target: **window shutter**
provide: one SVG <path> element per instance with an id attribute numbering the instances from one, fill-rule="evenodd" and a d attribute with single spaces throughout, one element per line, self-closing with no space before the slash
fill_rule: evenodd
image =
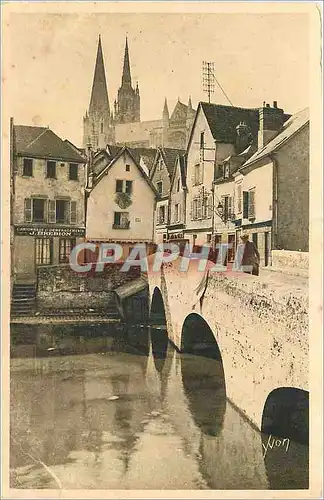
<path id="1" fill-rule="evenodd" d="M 248 214 L 249 200 L 249 192 L 245 191 L 243 191 L 243 217 L 244 219 L 248 218 Z"/>
<path id="2" fill-rule="evenodd" d="M 234 197 L 230 196 L 228 198 L 228 215 L 230 219 L 233 214 L 233 198 Z"/>
<path id="3" fill-rule="evenodd" d="M 200 219 L 201 219 L 203 215 L 202 212 L 202 200 L 200 199 L 198 200 L 197 201 L 197 218 Z"/>
<path id="4" fill-rule="evenodd" d="M 32 201 L 30 198 L 26 198 L 24 204 L 24 216 L 25 222 L 32 222 Z"/>
<path id="5" fill-rule="evenodd" d="M 189 214 L 192 221 L 193 219 L 193 202 L 191 199 L 190 208 L 190 214 Z"/>
<path id="6" fill-rule="evenodd" d="M 77 222 L 77 202 L 75 201 L 71 201 L 70 206 L 70 223 L 72 224 L 76 224 Z"/>
<path id="7" fill-rule="evenodd" d="M 249 195 L 248 212 L 248 217 L 251 218 L 255 218 L 255 192 L 256 191 L 252 190 L 250 192 L 249 190 Z"/>
<path id="8" fill-rule="evenodd" d="M 49 223 L 55 223 L 56 221 L 56 201 L 54 200 L 49 200 L 48 205 L 49 210 L 48 219 Z"/>

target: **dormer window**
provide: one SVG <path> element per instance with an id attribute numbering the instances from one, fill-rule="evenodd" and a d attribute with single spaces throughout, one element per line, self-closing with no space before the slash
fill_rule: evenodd
<path id="1" fill-rule="evenodd" d="M 228 178 L 229 178 L 230 173 L 230 169 L 229 164 L 230 163 L 226 162 L 223 167 L 223 175 L 225 179 Z"/>

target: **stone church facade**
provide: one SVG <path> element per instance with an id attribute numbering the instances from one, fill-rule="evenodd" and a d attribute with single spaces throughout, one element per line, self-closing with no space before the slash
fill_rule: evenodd
<path id="1" fill-rule="evenodd" d="M 179 98 L 170 116 L 166 98 L 160 120 L 140 121 L 140 95 L 138 83 L 133 87 L 132 82 L 128 42 L 126 38 L 122 79 L 117 98 L 114 102 L 114 114 L 110 109 L 101 40 L 99 35 L 96 63 L 89 108 L 83 119 L 83 147 L 87 149 L 90 145 L 93 150 L 103 149 L 108 144 L 115 144 L 123 146 L 152 148 L 163 147 L 185 149 L 187 144 L 196 112 L 193 108 L 190 96 L 187 105 L 182 103 Z"/>

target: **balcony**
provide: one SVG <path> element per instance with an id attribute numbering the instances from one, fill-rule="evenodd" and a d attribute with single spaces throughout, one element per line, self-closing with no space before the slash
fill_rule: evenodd
<path id="1" fill-rule="evenodd" d="M 129 229 L 130 227 L 130 221 L 126 221 L 128 222 L 125 222 L 117 224 L 114 223 L 112 226 L 113 229 Z"/>

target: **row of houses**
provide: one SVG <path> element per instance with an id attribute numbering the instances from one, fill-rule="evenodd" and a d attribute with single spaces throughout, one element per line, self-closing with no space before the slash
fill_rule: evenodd
<path id="1" fill-rule="evenodd" d="M 48 128 L 15 125 L 11 121 L 11 214 L 12 274 L 14 282 L 32 282 L 36 280 L 38 266 L 67 264 L 72 249 L 78 242 L 117 242 L 123 245 L 125 258 L 136 243 L 140 242 L 154 248 L 154 244 L 162 242 L 188 242 L 194 245 L 228 243 L 234 250 L 229 252 L 229 260 L 233 259 L 234 251 L 242 231 L 249 233 L 259 249 L 263 266 L 271 263 L 271 248 L 308 251 L 309 151 L 309 118 L 307 108 L 293 116 L 286 115 L 274 101 L 273 106 L 265 104 L 258 110 L 199 102 L 186 150 L 166 148 L 132 148 L 124 146 L 108 145 L 102 150 L 79 149 L 67 140 L 63 140 Z"/>

